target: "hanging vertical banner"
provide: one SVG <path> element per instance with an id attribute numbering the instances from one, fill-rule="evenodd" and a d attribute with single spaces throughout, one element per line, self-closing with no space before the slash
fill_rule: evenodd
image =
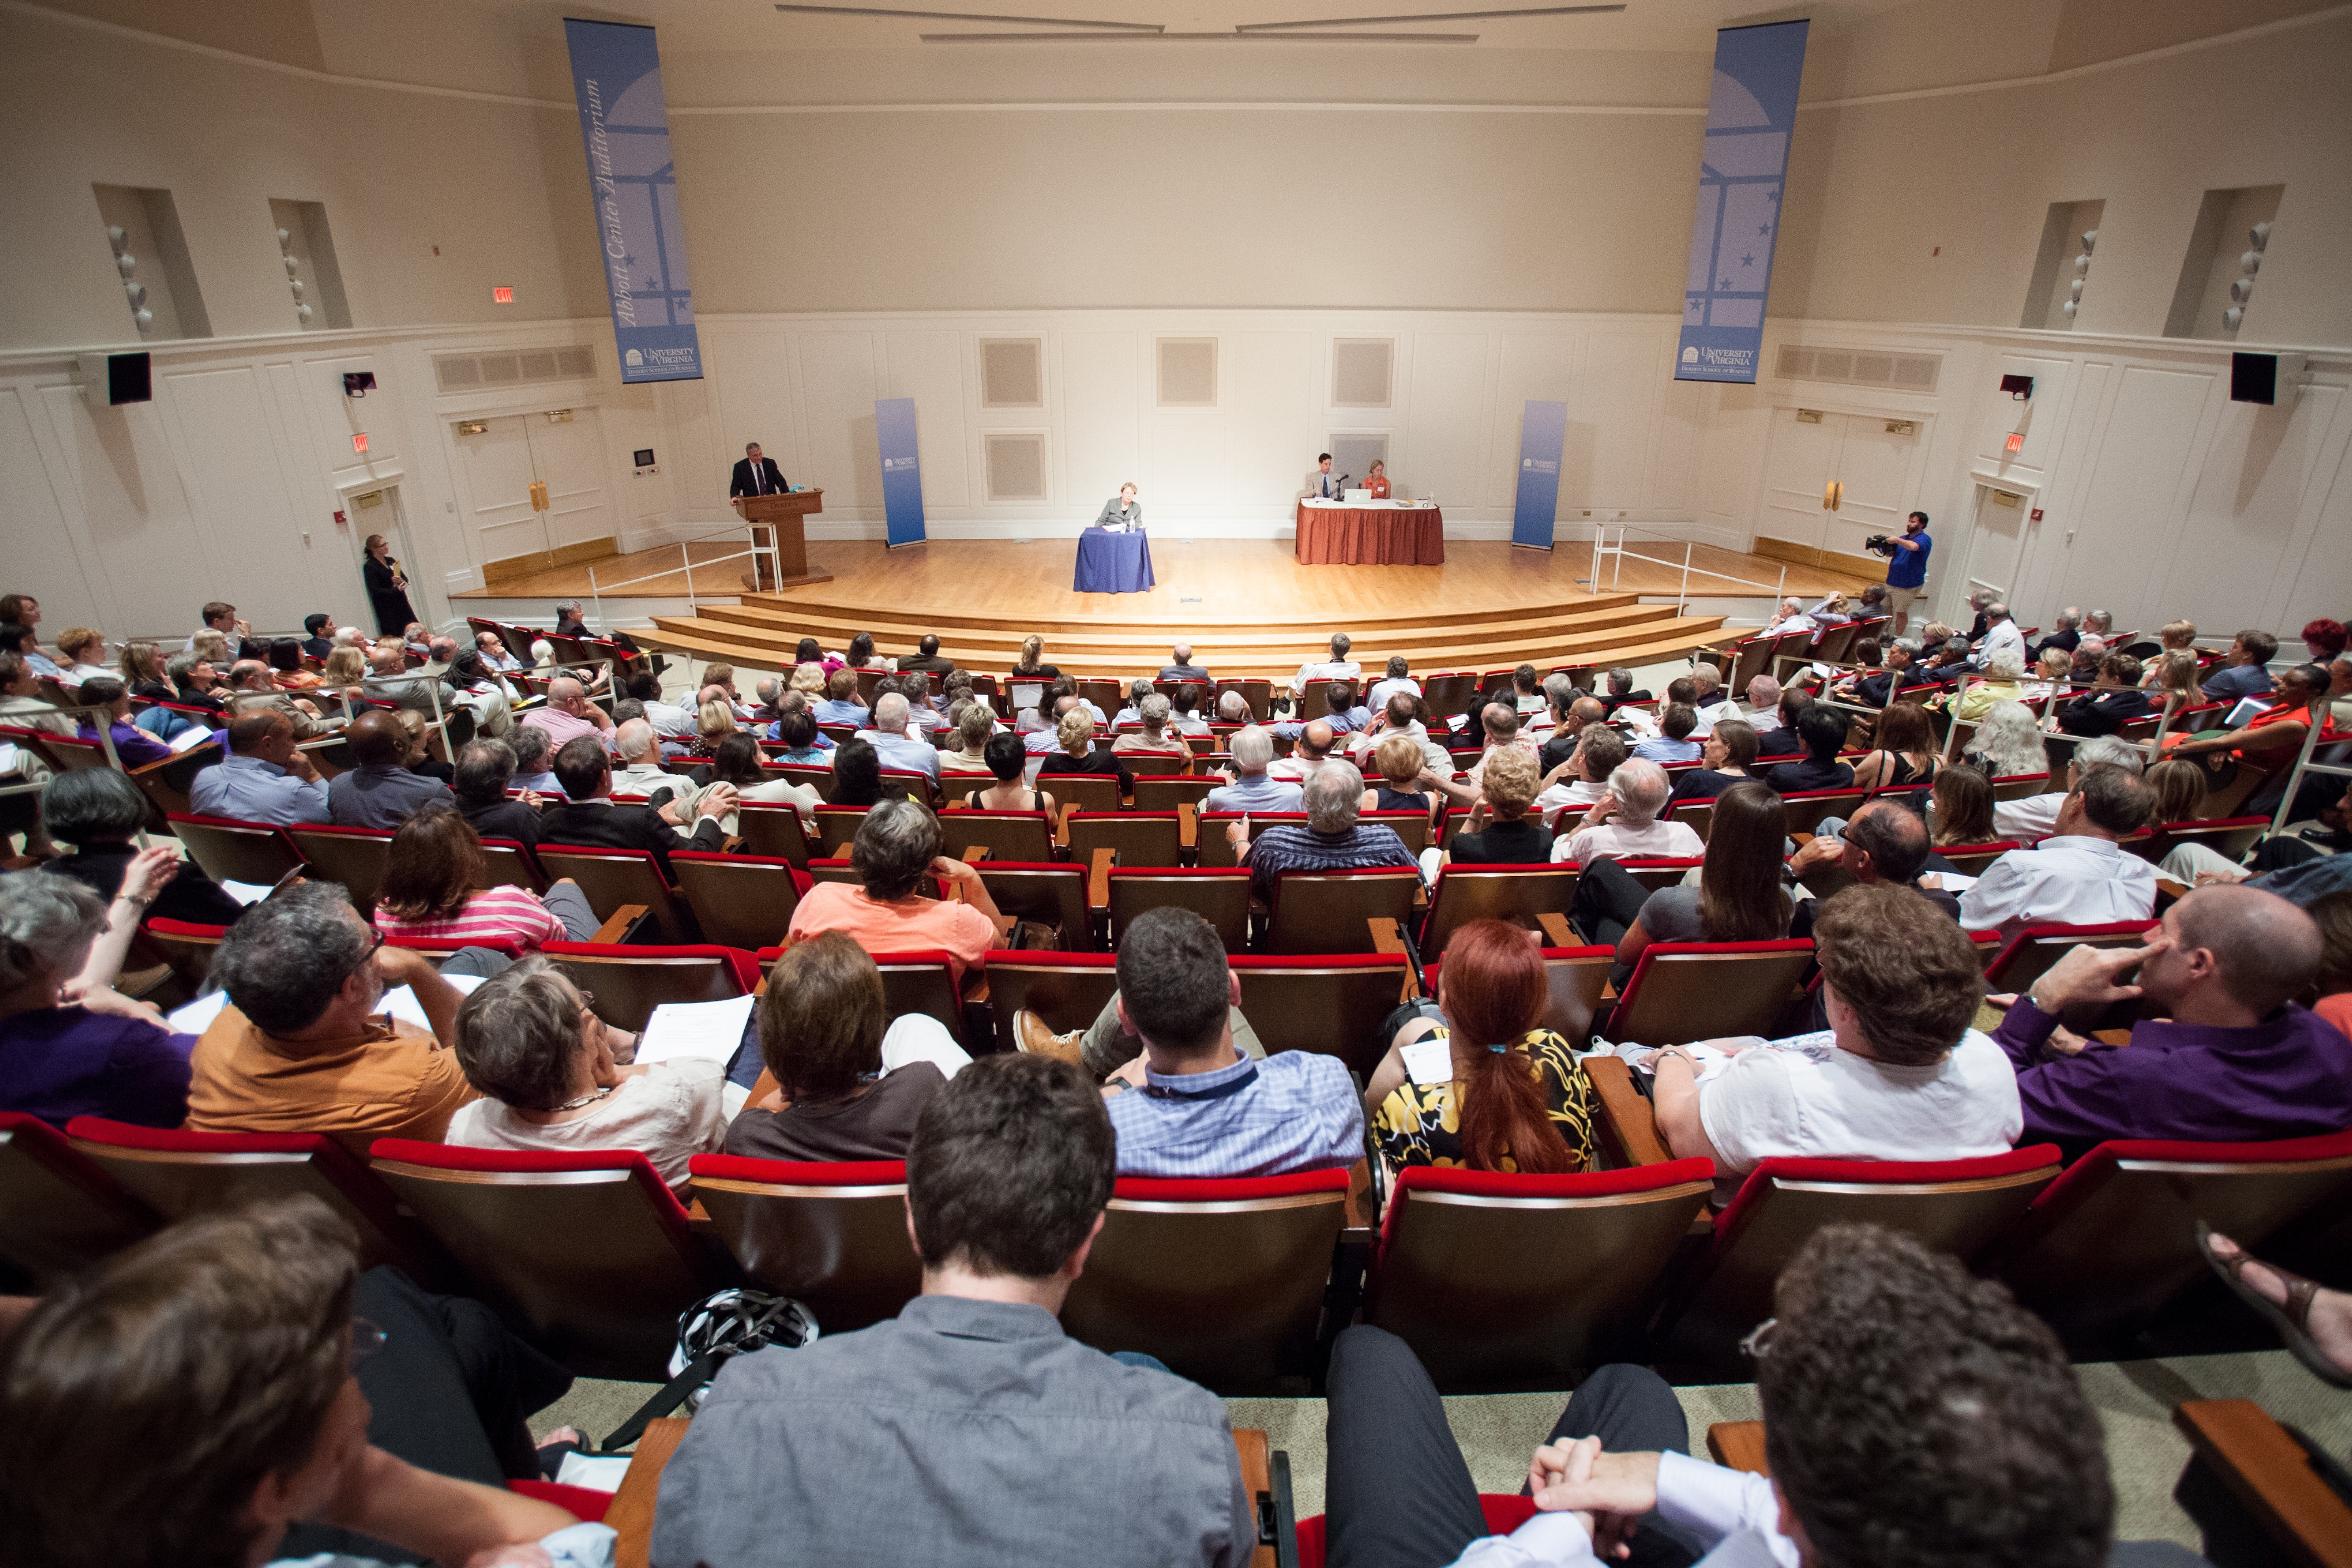
<path id="1" fill-rule="evenodd" d="M 1561 458 L 1563 453 L 1567 408 L 1564 402 L 1530 401 L 1525 404 L 1512 541 L 1513 544 L 1548 549 L 1553 545 Z"/>
<path id="2" fill-rule="evenodd" d="M 1757 380 L 1766 303 L 1809 23 L 1800 20 L 1719 30 L 1690 253 L 1675 379 L 1752 384 Z"/>
<path id="3" fill-rule="evenodd" d="M 702 375 L 655 34 L 651 26 L 568 19 L 564 23 L 592 187 L 592 197 L 624 383 L 701 379 Z"/>
<path id="4" fill-rule="evenodd" d="M 877 399 L 874 405 L 881 466 L 888 547 L 923 542 L 926 537 L 919 452 L 915 399 L 910 398 Z"/>

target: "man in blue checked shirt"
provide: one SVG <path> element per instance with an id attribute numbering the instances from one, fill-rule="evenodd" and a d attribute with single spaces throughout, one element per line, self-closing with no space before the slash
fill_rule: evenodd
<path id="1" fill-rule="evenodd" d="M 1180 1178 L 1260 1176 L 1350 1166 L 1364 1154 L 1362 1107 L 1345 1068 L 1335 1057 L 1297 1050 L 1255 1060 L 1235 1048 L 1231 1020 L 1240 992 L 1216 930 L 1195 913 L 1165 907 L 1146 912 L 1129 926 L 1119 943 L 1118 1007 L 1121 1026 L 1142 1041 L 1143 1053 L 1112 1074 L 1103 1088 L 1117 1140 L 1119 1175 Z"/>

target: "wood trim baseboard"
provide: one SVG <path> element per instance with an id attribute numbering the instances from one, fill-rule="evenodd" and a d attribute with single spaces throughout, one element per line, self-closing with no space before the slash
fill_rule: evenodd
<path id="1" fill-rule="evenodd" d="M 1750 552 L 1802 566 L 1853 574 L 1866 583 L 1884 580 L 1886 563 L 1874 556 L 1853 555 L 1759 534 L 1751 541 Z"/>
<path id="2" fill-rule="evenodd" d="M 480 571 L 485 587 L 534 573 L 618 555 L 616 537 L 608 535 L 578 542 L 551 551 L 542 551 L 485 563 Z"/>

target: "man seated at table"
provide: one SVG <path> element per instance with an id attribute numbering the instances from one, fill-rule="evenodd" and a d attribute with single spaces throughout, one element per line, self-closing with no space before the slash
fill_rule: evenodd
<path id="1" fill-rule="evenodd" d="M 1396 867 L 1418 872 L 1418 861 L 1395 830 L 1384 824 L 1366 826 L 1358 821 L 1364 787 L 1361 773 L 1352 764 L 1334 758 L 1324 763 L 1304 786 L 1302 805 L 1308 820 L 1305 826 L 1284 824 L 1268 827 L 1254 840 L 1246 818 L 1227 827 L 1228 841 L 1234 847 L 1236 863 L 1251 869 L 1253 897 L 1271 904 L 1278 875 L 1285 871 L 1321 871 Z"/>
<path id="2" fill-rule="evenodd" d="M 1245 1568 L 1257 1544 L 1253 1500 L 1244 1489 L 1223 1402 L 1144 1357 L 1114 1359 L 1067 1338 L 1055 1319 L 1099 1232 L 1117 1173 L 1112 1123 L 1097 1091 L 1078 1068 L 1041 1056 L 986 1056 L 956 1074 L 922 1110 L 907 1158 L 907 1226 L 922 1267 L 922 1294 L 885 1322 L 788 1351 L 735 1357 L 724 1365 L 661 1478 L 650 1558 L 658 1563 L 1019 1563 L 1044 1565 L 1152 1563 Z"/>

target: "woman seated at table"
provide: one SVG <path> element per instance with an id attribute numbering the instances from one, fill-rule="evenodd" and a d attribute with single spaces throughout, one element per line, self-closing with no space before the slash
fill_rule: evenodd
<path id="1" fill-rule="evenodd" d="M 1092 526 L 1117 530 L 1139 529 L 1142 525 L 1141 510 L 1137 500 L 1138 489 L 1131 481 L 1122 486 L 1117 497 L 1106 501 Z"/>
<path id="2" fill-rule="evenodd" d="M 1136 753 L 1190 756 L 1190 746 L 1171 726 L 1172 706 L 1168 696 L 1156 692 L 1142 699 L 1137 710 L 1142 731 L 1117 736 L 1111 751 L 1120 755 Z"/>
<path id="3" fill-rule="evenodd" d="M 1115 751 L 1095 749 L 1097 728 L 1094 717 L 1082 706 L 1074 707 L 1061 716 L 1055 733 L 1061 750 L 1045 757 L 1039 768 L 1040 776 L 1055 773 L 1087 773 L 1117 775 L 1122 795 L 1132 793 L 1133 778 Z"/>
<path id="4" fill-rule="evenodd" d="M 1982 1157 L 2007 1152 L 2024 1130 L 2015 1074 L 2000 1047 L 1970 1026 L 1983 994 L 1980 960 L 1956 922 L 1907 889 L 1881 884 L 1851 886 L 1825 901 L 1813 929 L 1831 1029 L 1769 1043 L 1752 1037 L 1700 1043 L 1730 1053 L 1730 1059 L 1705 1071 L 1691 1050 L 1675 1045 L 1652 1058 L 1657 1126 L 1676 1158 L 1711 1158 L 1717 1170 L 1717 1201 L 1726 1201 L 1757 1163 L 1771 1156 L 1931 1162 Z"/>
<path id="5" fill-rule="evenodd" d="M 1377 500 L 1390 499 L 1391 493 L 1390 483 L 1385 474 L 1383 460 L 1375 459 L 1370 465 L 1364 487 L 1368 492 L 1369 499 Z"/>
<path id="6" fill-rule="evenodd" d="M 923 1013 L 908 1013 L 889 1023 L 881 976 L 872 958 L 847 936 L 835 931 L 793 945 L 774 963 L 756 1018 L 761 1056 L 778 1089 L 740 1112 L 726 1135 L 725 1152 L 744 1157 L 824 1162 L 903 1160 L 919 1114 L 947 1079 L 971 1060 L 939 1021 Z"/>
<path id="7" fill-rule="evenodd" d="M 1026 748 L 1019 736 L 1009 732 L 992 735 L 984 744 L 984 763 L 996 781 L 991 785 L 967 793 L 963 805 L 971 809 L 1000 811 L 1044 811 L 1051 816 L 1057 808 L 1052 795 L 1028 787 L 1024 779 L 1027 759 Z"/>
<path id="8" fill-rule="evenodd" d="M 1437 977 L 1436 1018 L 1423 1007 L 1399 1028 L 1368 1083 L 1365 1102 L 1376 1146 L 1390 1169 L 1418 1165 L 1512 1173 L 1559 1173 L 1587 1170 L 1593 1164 L 1592 1100 L 1590 1084 L 1565 1038 L 1541 1026 L 1549 995 L 1538 938 L 1500 920 L 1480 920 L 1461 927 L 1449 941 Z M 1451 1072 L 1433 1083 L 1408 1071 L 1403 1050 L 1425 1039 L 1445 1043 Z"/>
<path id="9" fill-rule="evenodd" d="M 643 1153 L 673 1190 L 686 1187 L 692 1155 L 721 1151 L 729 1118 L 724 1063 L 691 1056 L 647 1065 L 620 1065 L 635 1052 L 639 1037 L 607 1026 L 591 1010 L 591 1000 L 543 956 L 533 954 L 481 984 L 458 1007 L 455 1054 L 468 1083 L 484 1097 L 467 1103 L 452 1117 L 444 1142 L 459 1146 L 531 1152 L 633 1150 Z"/>
<path id="10" fill-rule="evenodd" d="M 389 847 L 387 868 L 378 892 L 374 925 L 388 937 L 420 938 L 459 944 L 506 941 L 530 950 L 550 942 L 589 941 L 600 925 L 579 884 L 566 878 L 551 884 L 544 895 L 513 885 L 488 886 L 487 866 L 478 831 L 453 805 L 436 802 L 425 805 L 399 827 Z"/>

